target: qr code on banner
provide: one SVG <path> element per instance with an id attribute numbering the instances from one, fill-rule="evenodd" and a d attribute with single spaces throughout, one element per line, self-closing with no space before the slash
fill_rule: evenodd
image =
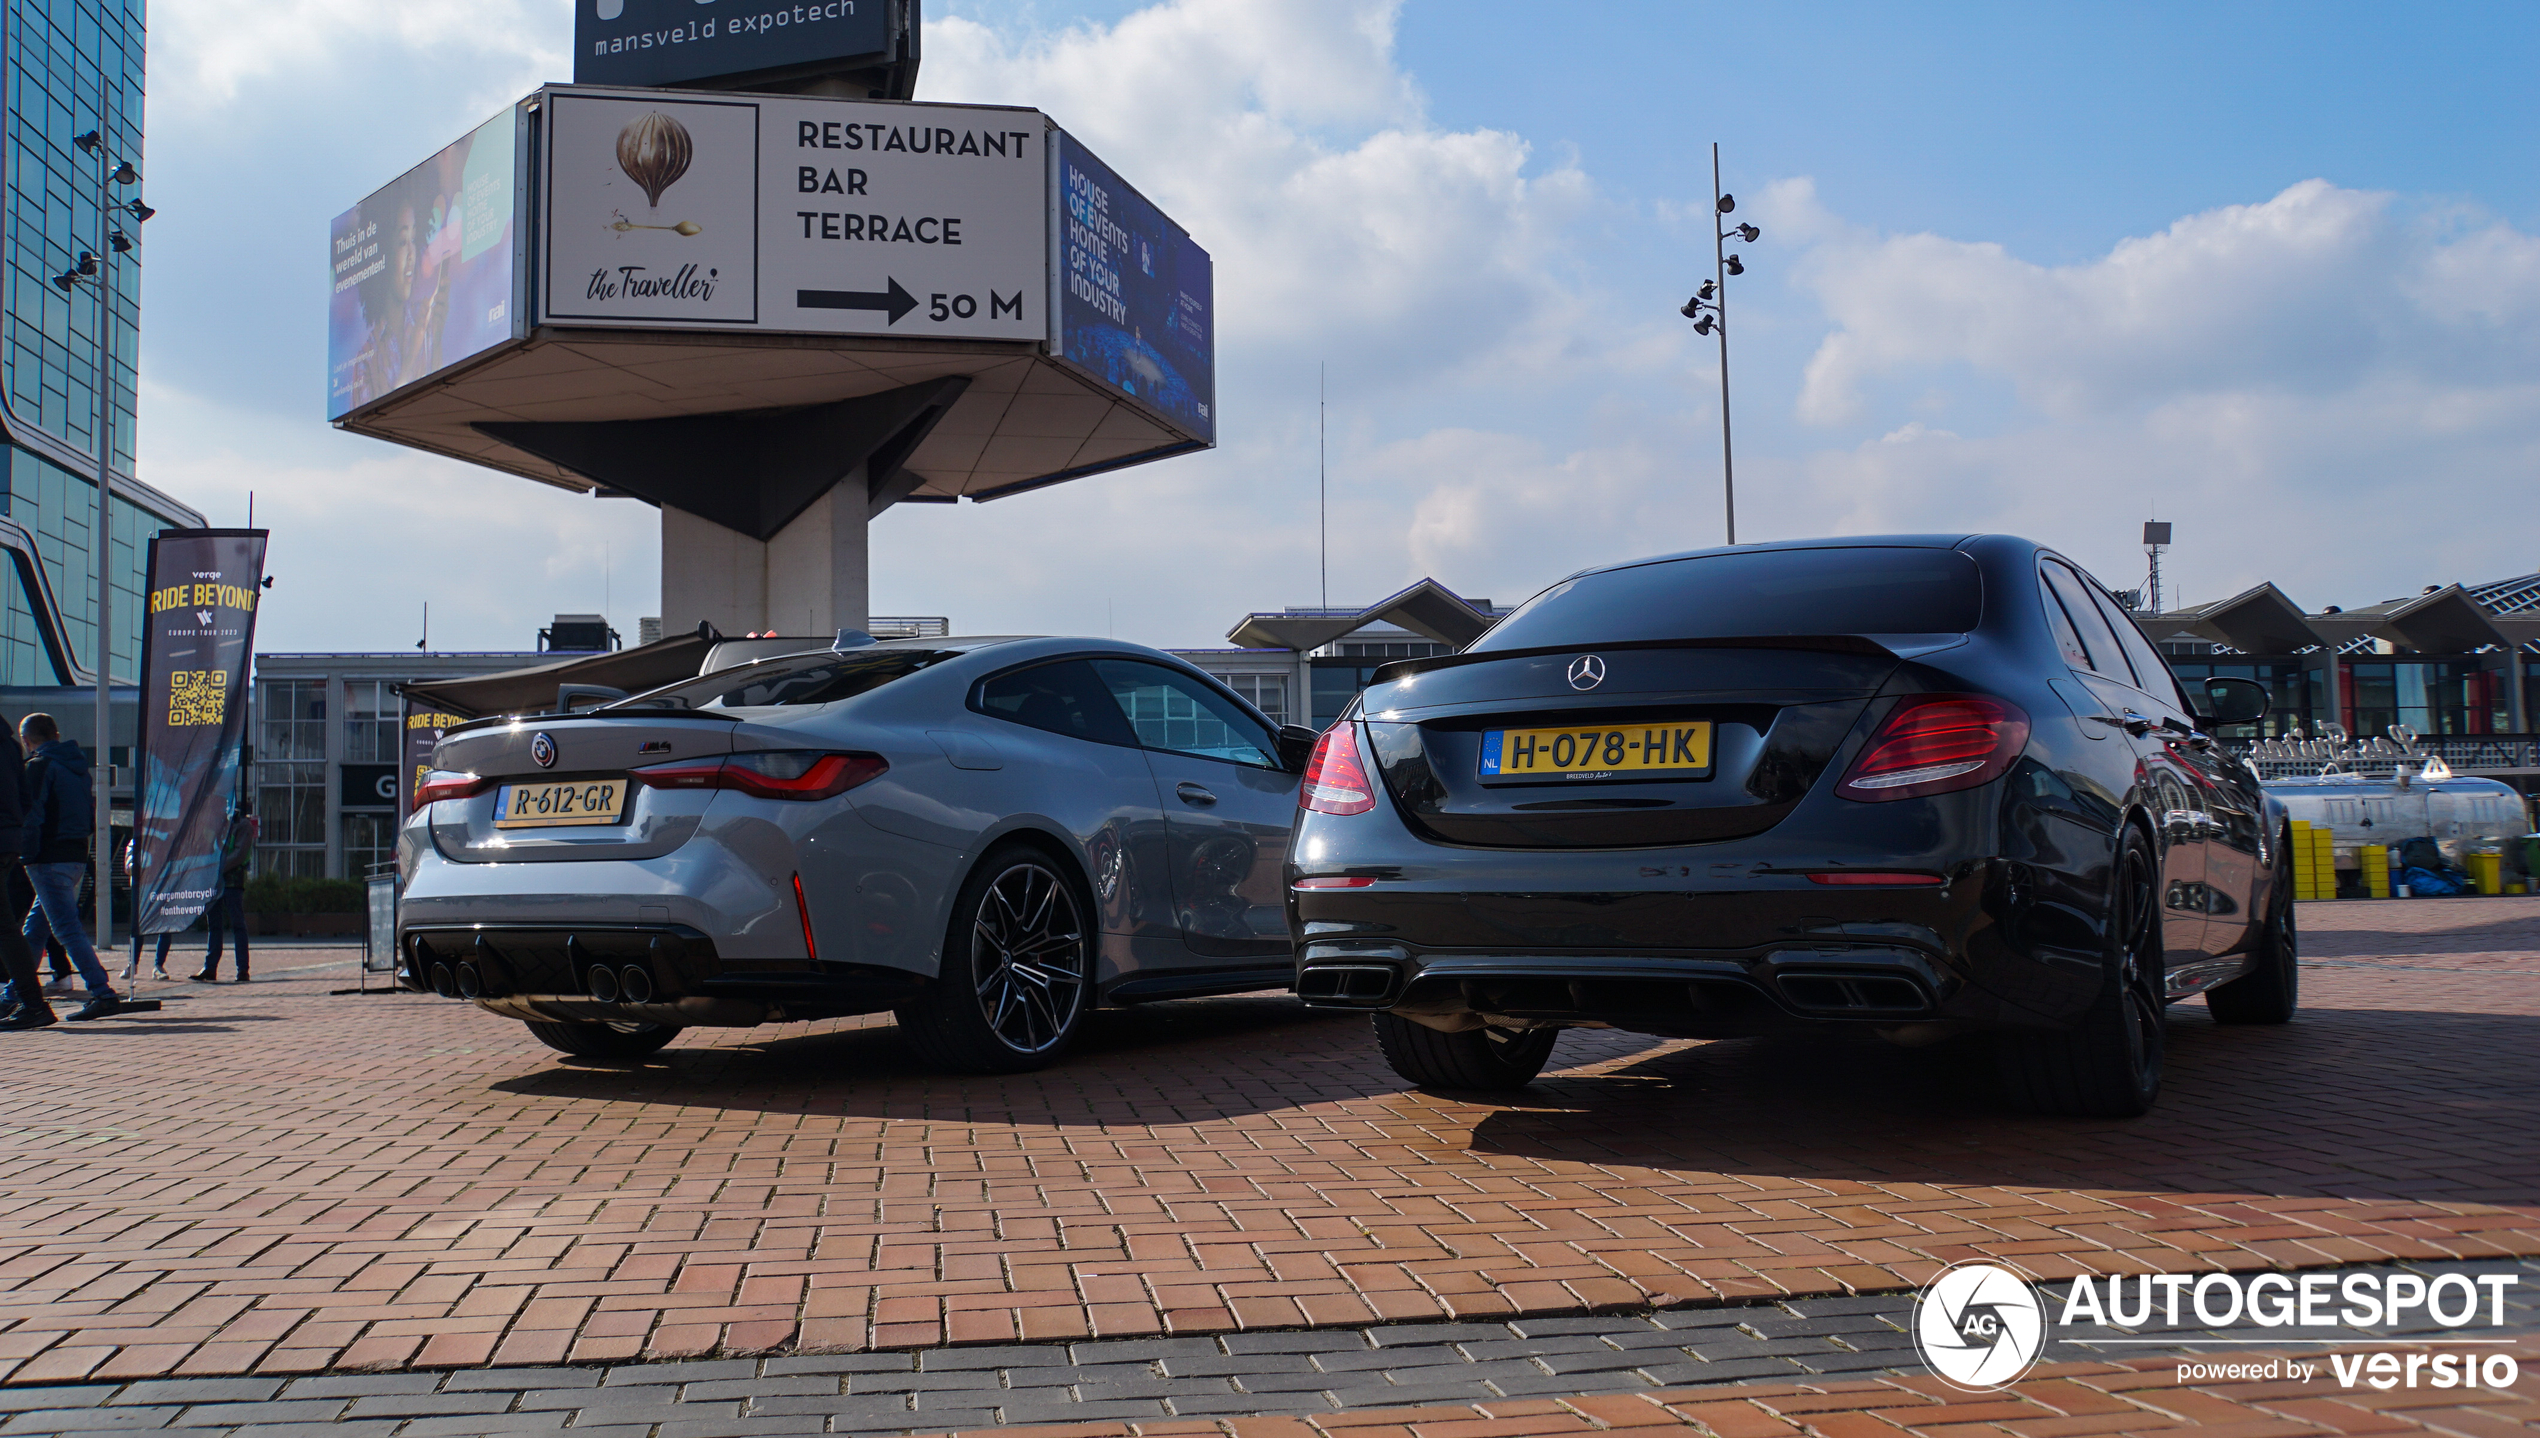
<path id="1" fill-rule="evenodd" d="M 170 715 L 169 723 L 173 727 L 222 724 L 225 716 L 226 670 L 200 670 L 171 672 Z"/>

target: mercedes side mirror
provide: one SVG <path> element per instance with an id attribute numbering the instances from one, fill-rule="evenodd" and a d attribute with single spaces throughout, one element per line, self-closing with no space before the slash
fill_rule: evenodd
<path id="1" fill-rule="evenodd" d="M 2206 727 L 2257 723 L 2269 712 L 2270 697 L 2266 688 L 2253 680 L 2227 677 L 2209 677 L 2201 681 L 2196 718 Z"/>
<path id="2" fill-rule="evenodd" d="M 1302 774 L 1320 735 L 1318 731 L 1304 725 L 1288 724 L 1281 727 L 1277 736 L 1278 755 L 1282 765 L 1288 772 Z"/>

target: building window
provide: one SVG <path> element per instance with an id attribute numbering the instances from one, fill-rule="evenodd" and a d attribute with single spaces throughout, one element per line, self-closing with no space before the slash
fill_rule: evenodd
<path id="1" fill-rule="evenodd" d="M 1275 726 L 1290 723 L 1288 705 L 1289 679 L 1287 675 L 1247 673 L 1215 676 L 1237 695 L 1259 709 Z"/>
<path id="2" fill-rule="evenodd" d="M 393 861 L 398 819 L 394 812 L 370 812 L 346 811 L 342 816 L 346 877 L 358 879 L 366 878 Z"/>
<path id="3" fill-rule="evenodd" d="M 400 761 L 400 703 L 389 682 L 373 680 L 352 680 L 345 683 L 345 746 L 340 760 L 345 763 L 394 763 Z"/>
<path id="4" fill-rule="evenodd" d="M 1312 666 L 1312 725 L 1319 730 L 1329 728 L 1368 684 L 1380 664 L 1351 663 L 1346 661 L 1316 660 Z"/>
<path id="5" fill-rule="evenodd" d="M 2430 660 L 2351 661 L 2347 662 L 2346 728 L 2358 738 L 2384 735 L 2391 725 L 2405 725 L 2422 735 L 2453 735 L 2491 733 L 2497 727 L 2496 712 L 2501 706 L 2497 678 L 2480 659 Z"/>
<path id="6" fill-rule="evenodd" d="M 322 876 L 326 868 L 326 685 L 322 680 L 260 680 L 254 687 L 258 812 L 262 824 L 257 859 L 258 871 L 295 876 Z"/>
<path id="7" fill-rule="evenodd" d="M 1432 657 L 1453 652 L 1453 646 L 1433 642 L 1417 641 L 1368 641 L 1364 642 L 1342 642 L 1331 646 L 1329 652 L 1341 657 L 1393 659 Z"/>

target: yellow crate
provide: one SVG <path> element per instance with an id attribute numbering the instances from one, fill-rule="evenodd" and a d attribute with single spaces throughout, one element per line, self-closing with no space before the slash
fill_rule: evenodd
<path id="1" fill-rule="evenodd" d="M 2503 891 L 2501 868 L 2502 855 L 2494 853 L 2473 853 L 2467 856 L 2467 867 L 2477 893 L 2488 896 L 2502 895 Z"/>
<path id="2" fill-rule="evenodd" d="M 2364 845 L 2359 847 L 2358 856 L 2362 879 L 2368 893 L 2373 897 L 2388 898 L 2391 893 L 2387 847 L 2382 845 Z"/>

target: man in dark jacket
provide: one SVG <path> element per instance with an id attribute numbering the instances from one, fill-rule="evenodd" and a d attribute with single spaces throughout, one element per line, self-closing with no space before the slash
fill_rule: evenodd
<path id="1" fill-rule="evenodd" d="M 198 982 L 216 982 L 222 952 L 224 919 L 237 938 L 236 982 L 250 982 L 250 950 L 244 903 L 248 871 L 252 863 L 259 830 L 250 797 L 241 793 L 232 806 L 219 851 L 219 894 L 207 912 L 209 927 L 209 947 L 203 970 L 188 977 Z"/>
<path id="2" fill-rule="evenodd" d="M 45 998 L 34 954 L 14 923 L 0 924 L 0 968 L 5 968 L 7 983 L 0 987 L 0 1031 L 37 1028 L 52 1025 L 57 1019 Z M 7 888 L 6 880 L 19 879 L 24 768 L 21 750 L 13 743 L 0 742 L 0 889 Z"/>
<path id="3" fill-rule="evenodd" d="M 116 1012 L 122 1004 L 92 946 L 78 912 L 78 897 L 94 826 L 94 802 L 90 787 L 91 766 L 81 747 L 62 739 L 54 718 L 38 712 L 21 721 L 19 735 L 27 750 L 19 849 L 36 892 L 36 903 L 26 918 L 23 936 L 31 947 L 58 935 L 87 987 L 90 1001 L 71 1018 L 76 1021 L 99 1018 Z"/>

